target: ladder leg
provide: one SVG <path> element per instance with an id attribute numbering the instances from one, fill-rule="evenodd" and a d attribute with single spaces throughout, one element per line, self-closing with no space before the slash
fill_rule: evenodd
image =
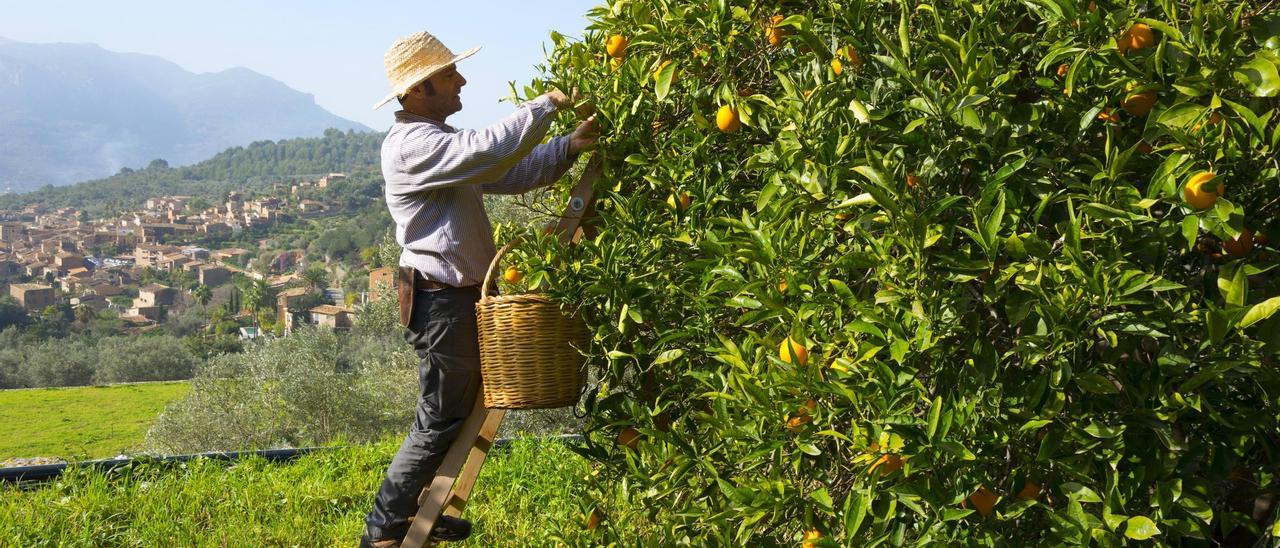
<path id="1" fill-rule="evenodd" d="M 419 509 L 405 538 L 402 542 L 402 546 L 410 548 L 419 548 L 429 543 L 429 535 L 445 504 L 455 482 L 476 439 L 490 412 L 484 407 L 482 390 L 477 394 L 475 405 L 461 427 L 461 431 L 448 450 L 432 481 L 419 497 Z"/>
<path id="2" fill-rule="evenodd" d="M 448 498 L 443 514 L 453 517 L 460 517 L 468 501 L 471 492 L 494 441 L 499 427 L 507 410 L 490 410 L 476 440 L 470 451 L 463 469 Z"/>

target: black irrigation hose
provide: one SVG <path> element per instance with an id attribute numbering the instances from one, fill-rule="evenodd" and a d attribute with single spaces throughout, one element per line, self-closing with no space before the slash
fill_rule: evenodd
<path id="1" fill-rule="evenodd" d="M 69 467 L 89 467 L 101 472 L 106 472 L 138 462 L 157 463 L 179 463 L 201 458 L 232 461 L 251 456 L 258 456 L 272 462 L 280 462 L 289 461 L 311 453 L 347 448 L 350 446 L 332 446 L 289 449 L 279 449 L 248 451 L 227 451 L 160 457 L 133 457 L 18 467 L 0 468 L 0 482 L 7 482 L 24 484 L 45 482 L 58 477 Z M 564 442 L 581 440 L 582 436 L 574 434 L 545 438 Z M 514 441 L 526 438 L 503 438 L 494 441 L 494 448 L 501 448 Z"/>

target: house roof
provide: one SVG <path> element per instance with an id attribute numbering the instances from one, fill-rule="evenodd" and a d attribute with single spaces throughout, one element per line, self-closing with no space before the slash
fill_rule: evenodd
<path id="1" fill-rule="evenodd" d="M 309 312 L 320 314 L 334 316 L 343 313 L 352 313 L 352 310 L 334 305 L 320 305 L 310 309 Z"/>
<path id="2" fill-rule="evenodd" d="M 173 290 L 170 287 L 158 284 L 153 283 L 147 285 L 140 288 L 139 291 L 143 291 L 155 293 L 156 292 L 168 290 Z"/>
<path id="3" fill-rule="evenodd" d="M 303 287 L 297 287 L 295 288 L 291 288 L 280 291 L 277 295 L 278 298 L 283 297 L 293 297 L 305 295 L 307 292 L 307 288 Z"/>

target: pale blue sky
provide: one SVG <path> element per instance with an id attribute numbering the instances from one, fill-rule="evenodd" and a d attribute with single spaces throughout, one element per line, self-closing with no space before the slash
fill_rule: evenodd
<path id="1" fill-rule="evenodd" d="M 497 102 L 509 92 L 508 81 L 524 84 L 536 75 L 534 65 L 544 59 L 543 44 L 548 44 L 551 29 L 578 38 L 587 25 L 585 14 L 598 0 L 428 2 L 394 1 L 359 2 L 328 0 L 240 0 L 193 2 L 177 0 L 50 0 L 28 1 L 0 0 L 0 36 L 22 42 L 93 42 L 109 50 L 157 55 L 195 72 L 213 72 L 241 65 L 279 80 L 300 91 L 315 95 L 318 104 L 334 113 L 383 131 L 390 124 L 395 102 L 375 111 L 370 107 L 389 92 L 381 58 L 394 39 L 423 29 L 433 33 L 457 53 L 478 45 L 482 51 L 459 64 L 469 82 L 463 91 L 464 109 L 448 121 L 459 127 L 481 127 L 510 112 L 511 105 Z"/>

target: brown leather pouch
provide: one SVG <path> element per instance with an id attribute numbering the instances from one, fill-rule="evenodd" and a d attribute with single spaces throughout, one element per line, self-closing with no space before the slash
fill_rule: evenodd
<path id="1" fill-rule="evenodd" d="M 399 266 L 396 271 L 396 285 L 400 308 L 400 324 L 404 327 L 408 327 L 412 317 L 412 312 L 414 297 L 415 279 L 415 268 L 406 266 Z"/>

